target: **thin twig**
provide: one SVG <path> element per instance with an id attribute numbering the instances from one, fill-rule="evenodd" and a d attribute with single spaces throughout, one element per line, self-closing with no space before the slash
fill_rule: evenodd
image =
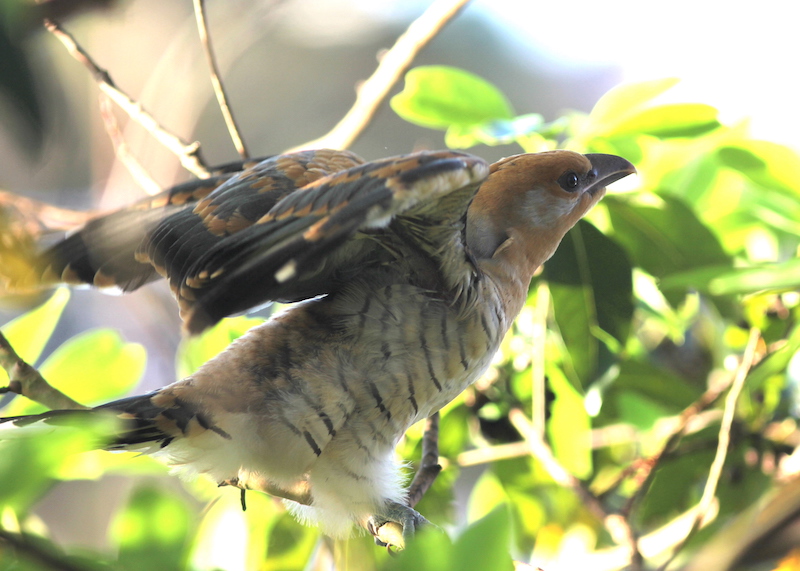
<path id="1" fill-rule="evenodd" d="M 205 0 L 193 0 L 194 9 L 200 40 L 203 46 L 210 72 L 210 77 L 215 95 L 232 141 L 240 157 L 244 160 L 249 159 L 249 154 L 228 102 L 228 98 L 219 74 L 219 70 L 213 50 L 207 24 L 205 13 Z"/>
<path id="2" fill-rule="evenodd" d="M 37 370 L 19 357 L 4 335 L 0 331 L 0 366 L 7 371 L 9 379 L 9 387 L 0 387 L 0 394 L 10 392 L 22 395 L 51 409 L 85 409 L 86 407 L 70 398 L 50 385 Z"/>
<path id="3" fill-rule="evenodd" d="M 659 465 L 661 460 L 668 452 L 676 447 L 680 439 L 686 434 L 689 424 L 707 409 L 713 405 L 735 380 L 736 373 L 725 382 L 716 383 L 702 394 L 698 399 L 682 411 L 672 432 L 658 452 L 646 459 L 644 463 L 640 464 L 638 477 L 641 483 L 622 508 L 621 513 L 626 515 L 632 512 L 635 506 L 646 494 L 653 480 L 655 467 Z"/>
<path id="4" fill-rule="evenodd" d="M 12 223 L 24 226 L 25 231 L 35 236 L 48 231 L 72 229 L 83 224 L 93 217 L 98 215 L 98 211 L 82 211 L 63 208 L 5 191 L 0 191 L 0 210 L 12 209 L 19 215 Z"/>
<path id="5" fill-rule="evenodd" d="M 130 152 L 129 148 L 120 131 L 111 106 L 111 99 L 102 91 L 99 96 L 99 103 L 100 115 L 107 133 L 113 145 L 116 157 L 121 161 L 139 186 L 151 197 L 163 191 L 161 187 L 147 172 L 141 164 Z"/>
<path id="6" fill-rule="evenodd" d="M 187 143 L 161 126 L 150 113 L 143 109 L 140 103 L 135 101 L 117 87 L 107 71 L 99 67 L 87 52 L 78 44 L 73 36 L 67 32 L 56 22 L 52 20 L 45 20 L 45 28 L 62 42 L 71 56 L 85 66 L 91 73 L 101 90 L 119 106 L 132 119 L 137 122 L 158 141 L 178 157 L 183 167 L 199 178 L 207 178 L 210 174 L 200 156 L 200 142 Z"/>
<path id="7" fill-rule="evenodd" d="M 759 330 L 755 327 L 750 330 L 749 338 L 741 361 L 737 369 L 726 398 L 719 433 L 717 450 L 700 500 L 697 505 L 692 525 L 682 542 L 677 546 L 669 560 L 660 567 L 662 571 L 666 569 L 700 527 L 707 515 L 716 495 L 717 488 L 724 466 L 730 444 L 730 433 L 735 414 L 736 406 L 748 374 L 754 363 L 760 335 Z"/>
<path id="8" fill-rule="evenodd" d="M 530 452 L 542 465 L 554 481 L 561 486 L 571 489 L 580 499 L 585 507 L 602 522 L 613 539 L 617 544 L 626 546 L 630 552 L 631 569 L 638 569 L 641 565 L 642 557 L 637 544 L 637 536 L 625 517 L 615 514 L 609 514 L 600 501 L 584 487 L 580 480 L 571 474 L 558 462 L 549 446 L 537 432 L 530 419 L 528 419 L 522 410 L 515 408 L 509 412 L 509 419 L 514 426 L 527 442 Z"/>
<path id="9" fill-rule="evenodd" d="M 514 442 L 484 447 L 466 451 L 459 454 L 456 458 L 456 464 L 460 467 L 475 466 L 490 463 L 497 461 L 522 457 L 530 455 L 530 450 L 527 442 Z"/>
<path id="10" fill-rule="evenodd" d="M 426 426 L 422 441 L 422 455 L 421 464 L 409 488 L 408 495 L 408 505 L 413 508 L 422 498 L 431 486 L 442 469 L 442 467 L 439 463 L 438 443 L 439 429 L 439 414 L 437 411 L 427 419 Z"/>
<path id="11" fill-rule="evenodd" d="M 435 0 L 421 16 L 412 23 L 391 49 L 384 53 L 375 72 L 359 88 L 354 105 L 331 131 L 321 137 L 298 146 L 291 150 L 323 148 L 345 149 L 352 145 L 369 123 L 391 89 L 409 67 L 417 55 L 462 8 L 467 4 L 470 0 Z"/>

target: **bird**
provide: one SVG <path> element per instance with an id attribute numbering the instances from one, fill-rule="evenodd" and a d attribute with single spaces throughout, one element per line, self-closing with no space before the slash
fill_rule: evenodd
<path id="1" fill-rule="evenodd" d="M 295 517 L 334 537 L 348 537 L 354 529 L 397 522 L 407 537 L 428 521 L 407 504 L 403 468 L 394 458 L 394 448 L 409 427 L 444 407 L 484 372 L 526 300 L 533 273 L 552 256 L 567 231 L 604 197 L 606 186 L 637 171 L 621 156 L 560 150 L 514 155 L 491 164 L 476 156 L 457 151 L 426 151 L 366 162 L 351 152 L 321 149 L 279 155 L 203 180 L 186 183 L 90 222 L 44 252 L 27 282 L 82 284 L 130 291 L 163 275 L 169 282 L 188 334 L 198 334 L 226 317 L 269 302 L 293 303 L 249 331 L 190 376 L 147 394 L 125 398 L 85 411 L 51 411 L 38 415 L 4 419 L 14 425 L 54 421 L 67 414 L 114 413 L 122 422 L 108 449 L 142 449 L 189 476 L 204 474 L 219 483 L 264 491 L 285 499 Z"/>

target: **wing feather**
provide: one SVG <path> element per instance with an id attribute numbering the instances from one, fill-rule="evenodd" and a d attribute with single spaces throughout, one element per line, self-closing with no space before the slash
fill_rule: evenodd
<path id="1" fill-rule="evenodd" d="M 480 159 L 466 154 L 442 151 L 420 153 L 370 162 L 318 180 L 282 199 L 253 225 L 220 241 L 197 259 L 188 272 L 180 276 L 179 297 L 187 329 L 194 333 L 202 330 L 227 315 L 237 313 L 270 300 L 291 301 L 331 292 L 340 284 L 335 275 L 340 270 L 369 262 L 379 247 L 374 240 L 359 239 L 359 235 L 372 232 L 394 232 L 387 228 L 395 220 L 414 220 L 416 211 L 427 212 L 426 225 L 445 224 L 449 242 L 458 243 L 462 258 L 466 259 L 462 240 L 464 216 L 472 195 L 488 174 L 488 165 Z M 458 197 L 448 209 L 437 209 L 436 204 L 445 204 L 451 194 Z M 432 256 L 444 248 L 429 244 Z"/>

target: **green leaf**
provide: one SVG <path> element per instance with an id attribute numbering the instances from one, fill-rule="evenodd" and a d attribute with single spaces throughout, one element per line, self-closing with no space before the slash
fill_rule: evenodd
<path id="1" fill-rule="evenodd" d="M 195 527 L 193 515 L 181 496 L 154 486 L 146 485 L 138 488 L 134 491 L 126 507 L 115 516 L 110 528 L 110 536 L 119 548 L 119 563 L 121 568 L 130 570 L 157 569 L 184 569 L 188 556 L 188 548 L 191 543 L 191 533 Z"/>
<path id="2" fill-rule="evenodd" d="M 486 516 L 470 525 L 455 542 L 453 547 L 454 557 L 450 565 L 450 569 L 459 571 L 471 569 L 480 570 L 512 570 L 514 566 L 509 552 L 510 546 L 510 525 L 508 508 L 503 505 L 495 509 Z"/>
<path id="3" fill-rule="evenodd" d="M 202 365 L 225 349 L 236 339 L 253 327 L 264 322 L 264 320 L 257 318 L 237 317 L 224 319 L 212 328 L 199 337 L 186 338 L 181 341 L 176 358 L 176 370 L 179 378 L 185 378 L 191 375 Z"/>
<path id="4" fill-rule="evenodd" d="M 620 421 L 643 430 L 648 430 L 652 428 L 658 420 L 668 415 L 669 409 L 663 405 L 660 401 L 648 398 L 640 394 L 632 392 L 621 392 L 616 395 L 615 404 Z"/>
<path id="5" fill-rule="evenodd" d="M 406 549 L 396 557 L 391 557 L 380 567 L 381 571 L 458 571 L 453 565 L 454 553 L 454 547 L 447 535 L 435 529 L 423 530 L 417 533 Z M 360 569 L 357 563 L 346 568 Z"/>
<path id="6" fill-rule="evenodd" d="M 731 267 L 733 261 L 724 251 L 715 236 L 697 217 L 692 210 L 677 198 L 665 195 L 660 198 L 660 202 L 649 204 L 640 204 L 618 197 L 606 197 L 604 203 L 608 210 L 613 228 L 613 238 L 624 245 L 634 264 L 659 279 L 684 271 L 711 266 Z M 672 294 L 666 297 L 674 306 L 683 297 Z"/>
<path id="7" fill-rule="evenodd" d="M 547 432 L 555 455 L 563 467 L 580 479 L 587 479 L 592 473 L 592 460 L 591 421 L 584 405 L 583 396 L 577 392 L 560 370 L 555 367 L 548 367 L 548 374 L 549 386 L 556 396 L 551 408 L 551 415 L 547 425 Z"/>
<path id="8" fill-rule="evenodd" d="M 0 447 L 0 506 L 8 506 L 19 514 L 24 514 L 51 486 L 62 465 L 75 454 L 94 449 L 103 444 L 105 435 L 112 434 L 117 420 L 105 415 L 81 416 L 62 420 L 57 427 L 40 423 L 24 427 L 4 426 Z"/>
<path id="9" fill-rule="evenodd" d="M 717 118 L 717 109 L 711 106 L 702 104 L 671 104 L 648 108 L 619 122 L 610 130 L 606 131 L 606 136 L 614 136 L 636 134 L 645 134 L 663 138 L 674 137 L 693 137 L 717 128 L 720 124 Z"/>
<path id="10" fill-rule="evenodd" d="M 585 386 L 611 364 L 611 352 L 608 345 L 624 345 L 629 332 L 633 309 L 631 266 L 622 248 L 586 221 L 582 221 L 567 234 L 553 257 L 545 264 L 544 275 L 548 282 L 551 293 L 556 321 L 578 377 Z"/>
<path id="11" fill-rule="evenodd" d="M 646 362 L 630 359 L 621 362 L 619 372 L 607 393 L 608 400 L 615 401 L 615 395 L 621 395 L 627 393 L 635 393 L 666 408 L 667 414 L 676 414 L 695 402 L 702 392 L 701 388 L 692 386 L 676 375 L 667 370 Z M 604 414 L 612 411 L 608 408 L 604 408 Z"/>
<path id="12" fill-rule="evenodd" d="M 614 132 L 618 126 L 635 115 L 653 99 L 677 84 L 679 80 L 675 78 L 661 79 L 617 86 L 609 91 L 598 101 L 589 115 L 586 128 L 595 136 L 604 135 Z"/>
<path id="13" fill-rule="evenodd" d="M 694 449 L 677 454 L 662 462 L 654 473 L 653 481 L 637 514 L 639 519 L 652 525 L 668 521 L 698 501 L 702 490 L 702 482 L 707 478 L 709 467 L 714 457 L 713 448 L 709 447 L 700 450 Z"/>
<path id="14" fill-rule="evenodd" d="M 661 280 L 660 285 L 661 289 L 692 288 L 713 295 L 744 294 L 767 290 L 776 291 L 785 291 L 797 289 L 800 285 L 800 259 L 793 259 L 781 263 L 745 268 L 731 268 L 727 266 L 711 266 L 685 272 L 676 273 Z"/>
<path id="15" fill-rule="evenodd" d="M 404 90 L 393 97 L 390 103 L 393 110 L 406 121 L 425 127 L 437 129 L 446 129 L 452 126 L 467 126 L 481 124 L 500 119 L 510 119 L 514 116 L 512 109 L 505 97 L 497 88 L 482 78 L 461 69 L 444 66 L 421 66 L 406 73 Z"/>
<path id="16" fill-rule="evenodd" d="M 788 192 L 797 195 L 800 191 L 798 184 L 800 177 L 800 155 L 789 147 L 768 141 L 744 139 L 719 149 L 718 154 L 723 164 L 742 173 L 754 182 L 762 186 Z"/>
<path id="17" fill-rule="evenodd" d="M 70 297 L 70 291 L 66 288 L 58 288 L 50 299 L 35 309 L 9 322 L 2 327 L 2 331 L 20 357 L 29 364 L 35 364 L 52 334 Z"/>
<path id="18" fill-rule="evenodd" d="M 503 505 L 470 525 L 452 544 L 445 534 L 437 530 L 424 530 L 415 536 L 406 549 L 395 558 L 389 558 L 381 569 L 385 571 L 445 571 L 510 570 L 514 568 L 510 553 L 510 524 L 507 506 Z M 354 569 L 362 566 L 352 565 Z"/>
<path id="19" fill-rule="evenodd" d="M 470 497 L 468 505 L 467 514 L 468 521 L 473 522 L 482 518 L 500 506 L 505 505 L 508 501 L 508 497 L 501 482 L 498 480 L 497 476 L 490 471 L 487 471 L 482 474 L 473 488 Z"/>
<path id="20" fill-rule="evenodd" d="M 800 326 L 796 326 L 791 333 L 786 339 L 786 343 L 759 362 L 750 372 L 746 380 L 746 387 L 749 392 L 758 390 L 773 376 L 785 373 L 787 367 L 791 359 L 800 348 Z"/>

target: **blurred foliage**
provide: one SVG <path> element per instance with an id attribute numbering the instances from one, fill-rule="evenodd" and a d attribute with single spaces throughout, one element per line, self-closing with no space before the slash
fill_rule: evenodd
<path id="1" fill-rule="evenodd" d="M 796 258 L 800 239 L 800 156 L 786 147 L 750 138 L 746 125 L 723 125 L 711 105 L 663 103 L 658 99 L 677 82 L 671 79 L 621 86 L 606 94 L 589 114 L 572 113 L 548 124 L 537 114 L 516 115 L 506 97 L 490 84 L 466 71 L 438 66 L 409 71 L 405 89 L 391 100 L 394 111 L 421 127 L 445 130 L 448 144 L 457 147 L 515 142 L 528 153 L 558 148 L 623 155 L 638 166 L 638 181 L 621 183 L 570 234 L 533 282 L 530 299 L 487 375 L 442 411 L 440 450 L 447 467 L 417 508 L 449 533 L 421 533 L 401 557 L 389 557 L 364 536 L 332 548 L 337 561 L 356 569 L 511 569 L 511 557 L 553 569 L 568 568 L 565 562 L 615 545 L 603 526 L 572 490 L 559 487 L 541 464 L 527 453 L 485 464 L 470 492 L 465 523 L 454 514 L 454 487 L 463 453 L 521 441 L 508 416 L 513 408 L 534 419 L 543 399 L 547 399 L 547 435 L 557 459 L 612 511 L 626 507 L 629 520 L 641 536 L 658 530 L 694 506 L 702 493 L 717 443 L 721 402 L 715 402 L 681 438 L 671 441 L 677 417 L 720 380 L 733 376 L 752 327 L 760 331 L 759 364 L 750 371 L 731 434 L 732 442 L 718 490 L 719 516 L 689 544 L 688 553 L 703 546 L 731 518 L 774 487 L 777 474 L 791 474 L 787 459 L 800 439 L 797 428 L 800 333 L 798 326 L 800 272 Z M 238 492 L 201 483 L 187 484 L 185 494 L 168 493 L 148 483 L 136 488 L 110 527 L 111 552 L 89 555 L 56 547 L 30 508 L 58 480 L 99 476 L 108 471 L 151 471 L 150 466 L 108 454 L 92 457 L 92 470 L 82 476 L 71 459 L 97 439 L 93 428 L 0 442 L 0 482 L 16 482 L 0 488 L 2 528 L 78 568 L 305 569 L 326 550 L 316 530 L 297 525 L 270 497 L 249 493 L 246 512 L 241 512 Z M 54 352 L 41 367 L 64 392 L 88 403 L 120 397 L 133 387 L 144 360 L 141 350 L 108 332 L 90 332 Z M 60 290 L 49 302 L 3 329 L 23 356 L 36 363 L 68 295 Z M 255 323 L 253 319 L 227 319 L 202 338 L 183 344 L 178 357 L 178 370 L 186 376 Z M 0 569 L 37 569 L 37 561 L 22 550 L 0 549 Z M 400 445 L 400 454 L 412 464 L 420 458 L 422 427 L 414 426 Z M 540 395 L 533 377 L 542 365 L 548 392 Z M 3 414 L 29 412 L 28 405 L 11 404 Z M 664 562 L 665 546 L 649 563 Z M 653 470 L 643 478 L 639 470 L 650 462 Z M 546 355 L 546 364 L 534 363 L 536 354 Z M 83 354 L 85 371 L 75 367 Z"/>
<path id="2" fill-rule="evenodd" d="M 44 141 L 47 124 L 41 102 L 43 88 L 41 75 L 43 71 L 33 64 L 25 45 L 31 33 L 43 31 L 42 21 L 47 18 L 60 20 L 90 10 L 109 7 L 113 0 L 48 0 L 39 2 L 28 0 L 0 0 L 0 109 L 6 104 L 14 112 L 3 114 L 8 126 L 13 128 L 19 147 L 34 156 L 38 155 Z"/>

